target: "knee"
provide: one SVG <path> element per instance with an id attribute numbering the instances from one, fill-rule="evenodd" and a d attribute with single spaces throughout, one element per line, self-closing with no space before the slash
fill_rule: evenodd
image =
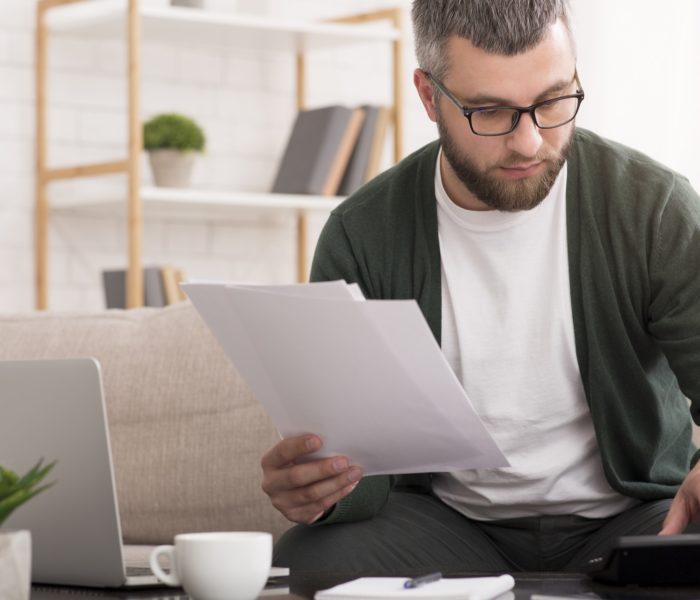
<path id="1" fill-rule="evenodd" d="M 274 546 L 273 565 L 289 567 L 295 572 L 308 571 L 339 570 L 343 564 L 343 560 L 340 555 L 343 551 L 343 544 L 339 543 L 333 531 L 339 526 L 312 527 L 305 525 L 296 525 L 284 533 Z"/>
<path id="2" fill-rule="evenodd" d="M 274 565 L 288 567 L 294 572 L 328 572 L 354 574 L 393 570 L 407 566 L 401 559 L 401 555 L 394 552 L 394 545 L 374 520 L 316 526 L 297 525 L 286 532 L 274 546 Z"/>

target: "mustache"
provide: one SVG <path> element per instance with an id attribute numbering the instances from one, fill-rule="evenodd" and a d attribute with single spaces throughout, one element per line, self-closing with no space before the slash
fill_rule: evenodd
<path id="1" fill-rule="evenodd" d="M 524 164 L 532 164 L 541 162 L 550 163 L 556 162 L 561 157 L 557 154 L 553 154 L 549 153 L 545 154 L 538 154 L 533 157 L 529 157 L 515 153 L 493 166 L 500 168 L 513 168 L 518 167 Z"/>

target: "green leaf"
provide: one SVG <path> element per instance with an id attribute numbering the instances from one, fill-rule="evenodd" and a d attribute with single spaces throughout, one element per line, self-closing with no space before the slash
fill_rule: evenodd
<path id="1" fill-rule="evenodd" d="M 4 491 L 11 489 L 13 485 L 14 486 L 18 479 L 17 475 L 13 472 L 2 467 L 0 467 L 0 497 L 2 497 Z"/>
<path id="2" fill-rule="evenodd" d="M 168 149 L 173 149 L 181 151 L 203 151 L 206 140 L 203 131 L 191 118 L 175 113 L 165 113 L 156 116 L 144 123 L 143 130 L 143 142 L 145 150 Z"/>
<path id="3" fill-rule="evenodd" d="M 43 459 L 42 459 L 24 475 L 20 478 L 13 472 L 0 466 L 0 526 L 15 509 L 39 493 L 50 487 L 53 483 L 37 487 L 38 485 L 51 470 L 56 465 L 55 461 L 42 467 Z"/>
<path id="4" fill-rule="evenodd" d="M 27 500 L 29 493 L 25 490 L 17 490 L 16 492 L 0 501 L 0 523 L 4 521 L 9 515 L 16 508 Z"/>

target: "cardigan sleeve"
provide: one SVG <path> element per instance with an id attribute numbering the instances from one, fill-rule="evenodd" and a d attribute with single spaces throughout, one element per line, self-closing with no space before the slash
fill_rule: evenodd
<path id="1" fill-rule="evenodd" d="M 343 223 L 343 215 L 333 212 L 324 226 L 317 243 L 312 264 L 310 278 L 311 282 L 322 281 L 344 280 L 348 283 L 358 283 L 367 298 L 368 294 L 367 287 L 361 278 L 357 257 Z"/>
<path id="2" fill-rule="evenodd" d="M 650 255 L 650 283 L 649 330 L 661 347 L 677 379 L 681 390 L 691 403 L 691 414 L 696 424 L 700 424 L 700 271 L 700 198 L 686 179 L 676 176 L 656 225 L 657 229 Z M 696 464 L 700 456 L 700 451 L 693 456 L 692 465 Z"/>

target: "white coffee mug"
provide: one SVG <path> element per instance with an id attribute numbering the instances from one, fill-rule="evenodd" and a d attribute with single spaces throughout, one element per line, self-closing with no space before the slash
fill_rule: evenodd
<path id="1" fill-rule="evenodd" d="M 150 558 L 150 567 L 158 579 L 171 586 L 181 586 L 195 600 L 252 600 L 258 597 L 268 578 L 272 560 L 272 534 L 264 532 L 213 532 L 180 534 L 175 536 L 174 545 L 157 546 L 152 552 Z M 159 557 L 164 555 L 170 557 L 171 573 L 164 572 L 159 563 Z"/>

